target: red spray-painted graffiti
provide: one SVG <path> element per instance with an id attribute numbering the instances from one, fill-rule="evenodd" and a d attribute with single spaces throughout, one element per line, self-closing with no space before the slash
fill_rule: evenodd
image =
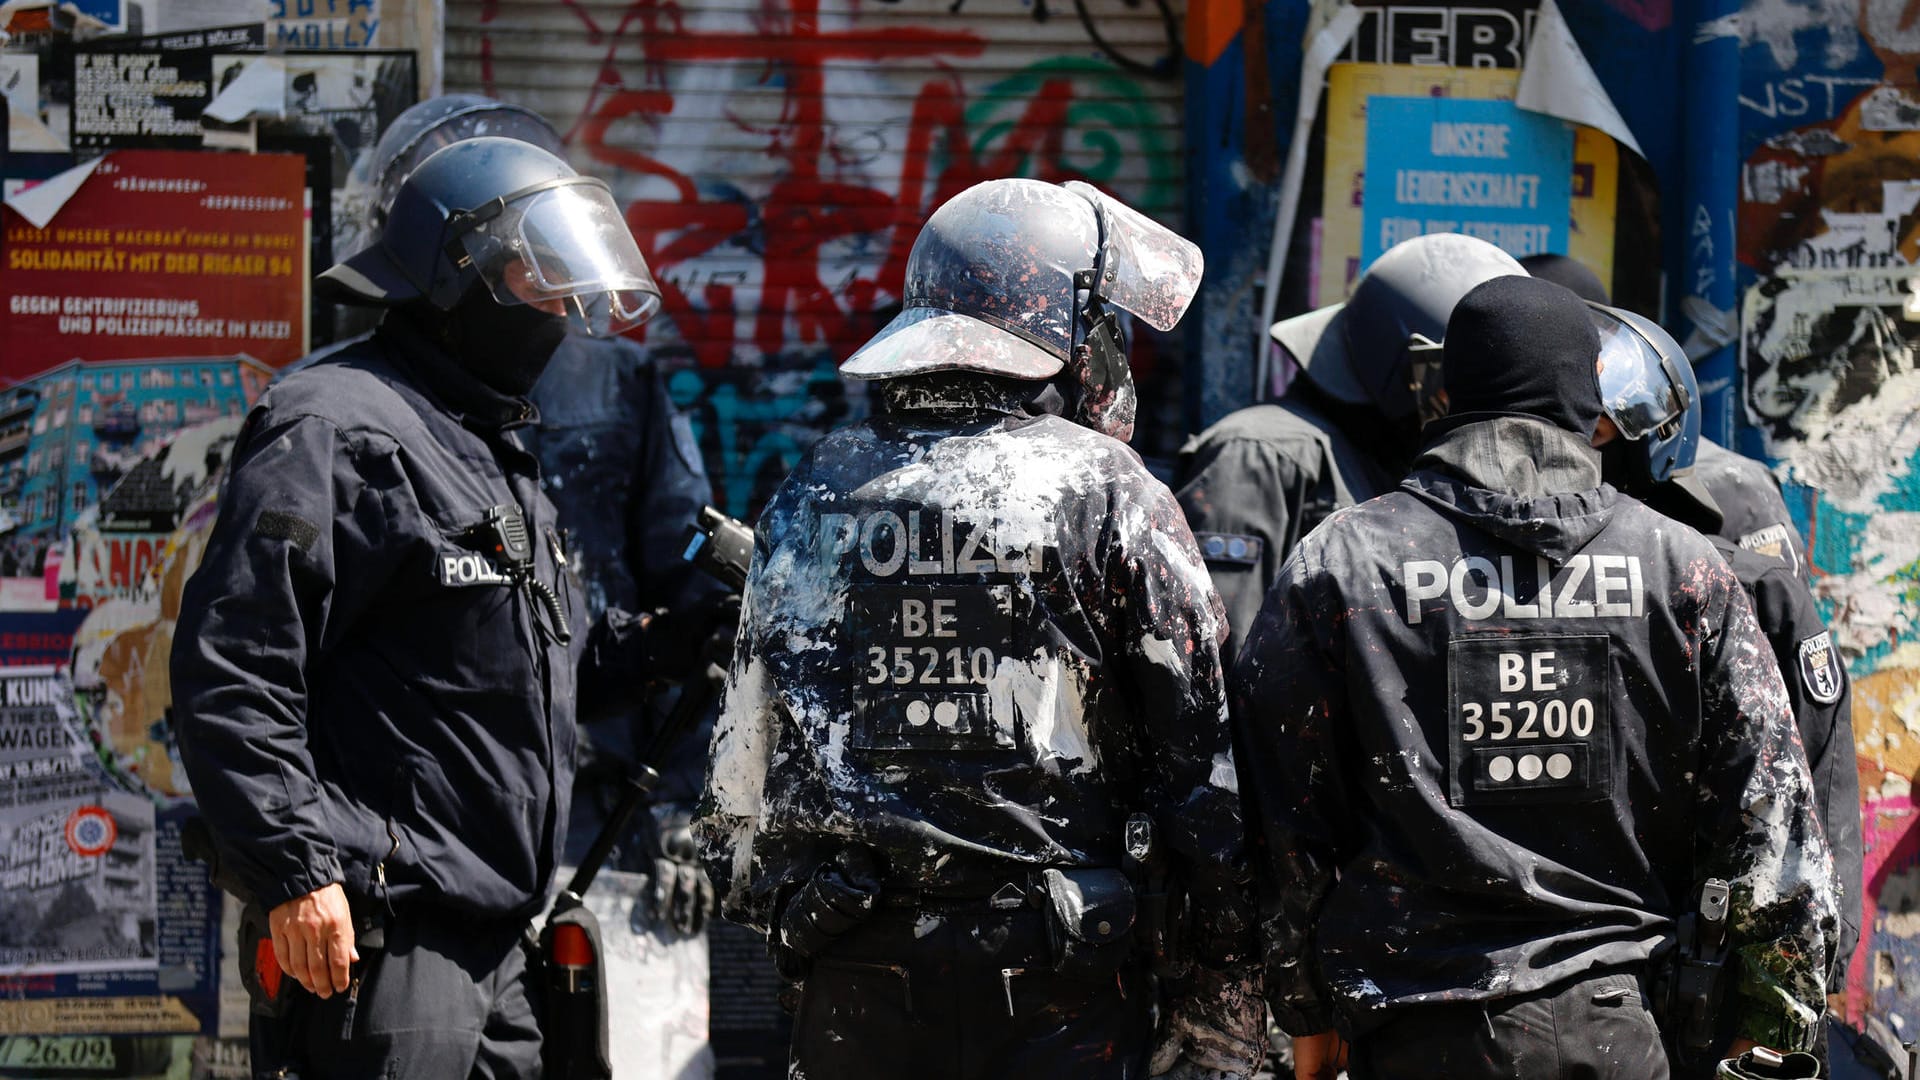
<path id="1" fill-rule="evenodd" d="M 1088 78 L 1107 83 L 1121 78 L 1110 66 L 1073 57 L 1038 67 L 1017 118 L 993 127 L 990 146 L 972 130 L 970 104 L 958 74 L 928 79 L 914 96 L 897 174 L 890 188 L 844 179 L 827 133 L 825 70 L 833 62 L 889 66 L 917 60 L 938 69 L 945 61 L 980 56 L 989 43 L 974 31 L 907 27 L 822 29 L 818 0 L 797 0 L 785 11 L 762 12 L 755 32 L 688 31 L 680 8 L 636 0 L 609 35 L 582 8 L 573 10 L 605 53 L 593 91 L 567 137 L 594 161 L 629 173 L 666 181 L 675 196 L 629 202 L 626 218 L 663 287 L 665 312 L 701 367 L 722 368 L 735 358 L 739 284 L 723 275 L 675 273 L 722 248 L 743 246 L 759 254 L 759 294 L 749 339 L 753 351 L 768 357 L 797 347 L 820 346 L 843 359 L 878 325 L 872 315 L 899 297 L 908 252 L 919 223 L 933 206 L 972 183 L 997 176 L 1024 175 L 1050 180 L 1105 178 L 1068 163 L 1067 133 L 1079 102 Z M 729 115 L 732 126 L 766 140 L 764 154 L 779 166 L 779 178 L 760 201 L 703 193 L 701 182 L 653 154 L 613 138 L 615 126 L 661 122 L 675 112 L 676 94 L 664 86 L 667 67 L 700 62 L 760 64 L 762 84 L 782 88 L 779 121 L 766 127 Z M 875 272 L 855 273 L 832 285 L 822 277 L 822 249 L 854 237 L 873 237 L 885 255 Z M 615 58 L 636 42 L 641 56 L 639 87 L 630 84 Z M 493 93 L 490 38 L 482 37 L 482 80 Z M 1109 163 L 1115 154 L 1103 148 L 1097 160 Z M 1105 115 L 1107 123 L 1124 123 L 1128 117 Z"/>
<path id="2" fill-rule="evenodd" d="M 824 426 L 860 415 L 865 400 L 838 390 L 832 369 L 886 323 L 901 301 L 906 260 L 921 223 L 935 206 L 975 182 L 1005 176 L 1092 181 L 1152 213 L 1173 214 L 1180 205 L 1177 84 L 1142 84 L 1135 64 L 1115 63 L 1114 48 L 1165 47 L 1154 4 L 1140 7 L 1132 24 L 1116 12 L 1099 39 L 1081 40 L 1067 21 L 955 19 L 947 3 L 899 0 L 871 9 L 845 0 L 766 0 L 748 13 L 658 0 L 631 0 L 614 19 L 574 3 L 534 19 L 546 34 L 587 38 L 576 87 L 553 89 L 551 72 L 497 5 L 480 8 L 475 88 L 497 97 L 558 96 L 575 163 L 609 179 L 663 292 L 663 316 L 633 335 L 671 369 L 676 402 L 689 412 L 724 506 L 748 514 Z M 1178 365 L 1158 361 L 1165 342 L 1135 353 L 1142 384 Z M 1148 429 L 1148 452 L 1179 434 Z M 926 26 L 902 9 L 925 6 Z"/>

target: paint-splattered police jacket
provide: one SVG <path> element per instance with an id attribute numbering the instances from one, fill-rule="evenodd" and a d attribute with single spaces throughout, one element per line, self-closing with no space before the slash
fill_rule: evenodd
<path id="1" fill-rule="evenodd" d="M 1247 956 L 1251 934 L 1236 779 L 1226 723 L 1219 606 L 1174 499 L 1125 445 L 1060 418 L 1000 403 L 982 379 L 978 399 L 961 405 L 965 382 L 907 406 L 897 380 L 883 385 L 895 406 L 820 441 L 779 489 L 760 520 L 737 654 L 713 745 L 709 785 L 697 831 L 729 917 L 765 928 L 779 893 L 845 844 L 878 851 L 892 883 L 981 896 L 1034 868 L 1119 866 L 1124 820 L 1136 810 L 1151 814 L 1194 893 L 1208 956 Z"/>
<path id="2" fill-rule="evenodd" d="M 534 575 L 556 593 L 577 644 L 584 638 L 584 605 L 561 565 L 552 506 L 538 488 L 539 467 L 513 430 L 535 418 L 529 403 L 489 392 L 395 312 L 370 338 L 281 381 L 265 395 L 243 428 L 203 560 L 183 595 L 170 668 L 181 754 L 202 811 L 252 896 L 268 908 L 336 882 L 354 896 L 452 908 L 482 918 L 529 914 L 543 903 L 566 826 L 575 751 L 574 651 L 535 625 L 547 621 L 526 589 L 511 584 L 481 523 L 491 508 L 516 504 L 525 515 Z"/>
<path id="3" fill-rule="evenodd" d="M 1192 438 L 1182 450 L 1175 490 L 1226 610 L 1230 633 L 1225 657 L 1230 663 L 1243 642 L 1264 597 L 1295 544 L 1334 511 L 1371 498 L 1390 487 L 1401 474 L 1389 475 L 1358 449 L 1332 421 L 1302 401 L 1289 399 L 1238 410 Z"/>
<path id="4" fill-rule="evenodd" d="M 1419 1003 L 1492 999 L 1550 988 L 1594 970 L 1642 970 L 1709 877 L 1732 883 L 1731 943 L 1739 969 L 1729 1001 L 1743 1033 L 1772 1046 L 1801 1046 L 1820 1011 L 1836 920 L 1827 849 L 1780 672 L 1734 576 L 1704 537 L 1600 483 L 1596 455 L 1574 436 L 1524 417 L 1459 425 L 1432 443 L 1400 489 L 1334 516 L 1300 544 L 1268 599 L 1233 674 L 1234 719 L 1246 810 L 1253 829 L 1271 1002 L 1283 1027 L 1298 1034 L 1324 1030 L 1338 1013 L 1359 1034 Z"/>
<path id="5" fill-rule="evenodd" d="M 1845 980 L 1847 965 L 1858 943 L 1862 916 L 1863 863 L 1858 776 L 1851 718 L 1850 685 L 1843 658 L 1819 615 L 1814 597 L 1789 566 L 1779 559 L 1748 550 L 1723 536 L 1709 537 L 1733 571 L 1753 605 L 1758 625 L 1770 644 L 1782 673 L 1814 784 L 1815 798 L 1833 859 L 1839 920 L 1838 942 L 1829 973 L 1829 988 L 1837 993 Z"/>

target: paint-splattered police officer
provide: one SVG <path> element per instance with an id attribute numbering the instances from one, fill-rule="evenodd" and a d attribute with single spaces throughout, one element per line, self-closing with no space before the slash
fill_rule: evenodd
<path id="1" fill-rule="evenodd" d="M 1782 676 L 1735 577 L 1707 540 L 1603 484 L 1594 439 L 1606 395 L 1629 393 L 1595 375 L 1600 341 L 1588 306 L 1559 285 L 1509 276 L 1480 285 L 1458 304 L 1447 330 L 1443 370 L 1452 414 L 1430 427 L 1413 475 L 1399 490 L 1335 515 L 1296 549 L 1255 623 L 1234 674 L 1234 718 L 1248 818 L 1253 823 L 1272 1008 L 1295 1042 L 1298 1076 L 1330 1076 L 1347 1037 L 1353 1076 L 1665 1078 L 1670 1066 L 1647 998 L 1656 952 L 1713 891 L 1706 882 L 1725 881 L 1730 981 L 1725 1007 L 1739 1042 L 1799 1050 L 1817 1030 L 1836 922 L 1829 860 Z"/>
<path id="2" fill-rule="evenodd" d="M 1224 715 L 1220 607 L 1176 502 L 1126 445 L 1136 405 L 1119 323 L 1123 312 L 1165 330 L 1180 318 L 1201 276 L 1197 248 L 1087 185 L 999 179 L 965 190 L 933 214 L 908 258 L 905 311 L 842 368 L 849 377 L 876 380 L 881 413 L 821 441 L 780 488 L 761 519 L 740 636 L 698 831 L 729 916 L 768 930 L 788 972 L 803 979 L 792 1059 L 796 1077 L 1247 1077 L 1264 1045 L 1234 763 Z M 1150 956 L 1167 978 L 1157 1040 L 1151 1018 Z"/>

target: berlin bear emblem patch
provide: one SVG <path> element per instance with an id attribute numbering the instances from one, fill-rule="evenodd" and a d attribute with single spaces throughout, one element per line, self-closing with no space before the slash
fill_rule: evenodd
<path id="1" fill-rule="evenodd" d="M 1844 676 L 1828 630 L 1800 642 L 1798 648 L 1800 678 L 1812 698 L 1822 704 L 1832 704 L 1840 696 Z"/>

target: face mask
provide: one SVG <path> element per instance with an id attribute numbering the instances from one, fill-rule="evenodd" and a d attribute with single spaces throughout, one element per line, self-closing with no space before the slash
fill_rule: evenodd
<path id="1" fill-rule="evenodd" d="M 447 344 L 452 355 L 475 377 L 499 393 L 521 397 L 532 389 L 566 335 L 567 321 L 526 304 L 501 305 L 483 285 L 470 288 L 445 316 Z"/>
<path id="2" fill-rule="evenodd" d="M 1644 448 L 1633 441 L 1617 436 L 1599 448 L 1603 478 L 1620 490 L 1643 499 L 1654 489 Z"/>

